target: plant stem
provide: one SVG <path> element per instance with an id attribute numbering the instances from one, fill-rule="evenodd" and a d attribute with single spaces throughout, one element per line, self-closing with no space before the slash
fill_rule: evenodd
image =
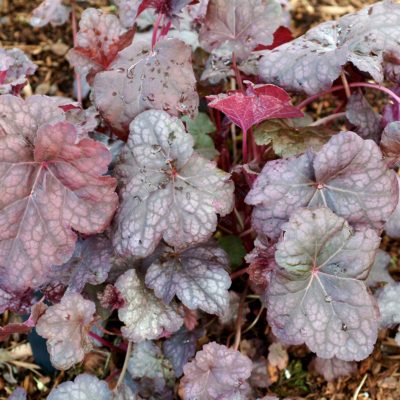
<path id="1" fill-rule="evenodd" d="M 232 52 L 232 68 L 235 74 L 235 76 L 239 90 L 243 92 L 244 92 L 244 89 L 242 80 L 240 72 L 237 66 L 237 62 L 235 52 Z"/>
<path id="2" fill-rule="evenodd" d="M 74 47 L 78 47 L 77 38 L 77 23 L 75 5 L 76 7 L 75 0 L 72 1 L 71 22 L 73 34 L 73 43 Z M 79 73 L 75 71 L 75 78 L 77 86 L 77 98 L 78 102 L 82 105 L 82 86 L 81 77 Z"/>
<path id="3" fill-rule="evenodd" d="M 254 320 L 243 332 L 243 334 L 248 332 L 249 331 L 256 325 L 259 320 L 264 309 L 265 308 L 263 304 L 259 312 Z"/>
<path id="4" fill-rule="evenodd" d="M 243 313 L 244 305 L 249 285 L 247 280 L 247 282 L 245 288 L 241 296 L 239 306 L 236 322 L 235 328 L 236 328 L 234 345 L 233 346 L 234 350 L 238 350 L 239 348 L 240 343 L 241 339 L 241 328 L 243 321 Z"/>
<path id="5" fill-rule="evenodd" d="M 345 117 L 346 116 L 346 112 L 339 112 L 341 113 L 337 113 L 329 115 L 314 122 L 309 125 L 310 126 L 318 126 L 323 125 L 331 121 L 336 119 Z"/>
<path id="6" fill-rule="evenodd" d="M 115 387 L 115 391 L 122 383 L 124 378 L 128 367 L 129 361 L 131 355 L 132 349 L 132 342 L 130 341 L 129 340 L 124 362 L 123 367 L 119 376 L 117 383 Z"/>
<path id="7" fill-rule="evenodd" d="M 246 273 L 247 273 L 249 268 L 247 267 L 245 268 L 244 268 L 240 270 L 234 272 L 230 274 L 231 281 L 232 280 L 233 280 Z"/>
<path id="8" fill-rule="evenodd" d="M 163 18 L 163 13 L 159 13 L 153 27 L 152 40 L 151 46 L 153 50 L 156 44 L 157 40 L 158 31 L 161 21 Z"/>
<path id="9" fill-rule="evenodd" d="M 376 84 L 369 83 L 363 82 L 357 83 L 349 83 L 349 87 L 353 88 L 354 87 L 364 87 L 382 91 L 387 94 L 395 101 L 400 105 L 400 97 L 396 95 L 393 91 L 383 86 Z M 335 86 L 330 89 L 315 95 L 311 96 L 303 101 L 297 106 L 299 109 L 303 108 L 314 101 L 322 96 L 336 91 L 343 90 L 345 86 L 341 85 L 339 86 Z"/>
<path id="10" fill-rule="evenodd" d="M 341 78 L 344 88 L 347 99 L 349 99 L 351 96 L 351 92 L 348 81 L 347 80 L 344 70 L 342 70 L 341 74 Z"/>
<path id="11" fill-rule="evenodd" d="M 108 347 L 112 350 L 117 351 L 121 351 L 121 349 L 120 349 L 105 339 L 101 337 L 95 333 L 91 331 L 87 334 L 90 336 L 94 339 L 101 343 L 103 346 Z"/>
<path id="12" fill-rule="evenodd" d="M 247 140 L 248 142 L 247 136 L 247 132 L 246 130 L 242 130 L 242 153 L 243 163 L 246 164 L 248 160 L 248 153 Z"/>

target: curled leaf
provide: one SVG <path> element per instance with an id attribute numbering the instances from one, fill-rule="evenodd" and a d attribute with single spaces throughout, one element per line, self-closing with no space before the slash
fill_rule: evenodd
<path id="1" fill-rule="evenodd" d="M 47 348 L 50 354 L 52 365 L 57 368 L 64 370 L 83 360 L 85 354 L 91 350 L 92 346 L 88 333 L 96 310 L 95 304 L 89 300 L 85 300 L 79 293 L 68 293 L 63 296 L 60 303 L 49 307 L 45 313 L 39 319 L 36 326 L 36 330 L 39 335 L 47 339 Z"/>
<path id="2" fill-rule="evenodd" d="M 47 399 L 48 400 L 112 400 L 112 393 L 105 381 L 101 380 L 94 376 L 87 374 L 81 374 L 76 377 L 74 381 L 69 381 L 62 383 L 57 387 L 51 391 Z"/>
<path id="3" fill-rule="evenodd" d="M 320 357 L 325 358 L 337 357 L 346 361 L 360 360 L 366 358 L 372 351 L 377 337 L 378 323 L 378 315 L 373 297 L 369 293 L 364 281 L 373 262 L 380 240 L 374 230 L 367 228 L 353 231 L 345 220 L 326 208 L 318 208 L 313 210 L 305 209 L 298 209 L 285 226 L 285 234 L 277 245 L 276 260 L 280 268 L 273 272 L 267 292 L 267 300 L 268 320 L 274 334 L 283 342 L 289 344 L 305 344 Z"/>
<path id="4" fill-rule="evenodd" d="M 89 73 L 92 75 L 109 67 L 120 51 L 131 44 L 134 31 L 127 31 L 121 24 L 119 20 L 115 15 L 103 13 L 100 9 L 88 8 L 83 13 L 79 25 L 80 29 L 76 37 L 76 45 L 68 52 L 67 57 L 68 61 L 73 65 L 80 75 L 85 76 Z"/>
<path id="5" fill-rule="evenodd" d="M 228 271 L 229 261 L 227 254 L 213 242 L 190 247 L 181 252 L 165 246 L 161 255 L 151 264 L 146 273 L 146 285 L 154 290 L 155 294 L 166 303 L 170 303 L 175 295 L 181 300 L 184 305 L 190 309 L 195 309 L 199 308 L 209 313 L 222 315 L 228 307 L 228 292 L 231 282 Z"/>
<path id="6" fill-rule="evenodd" d="M 304 35 L 290 42 L 265 52 L 260 64 L 260 74 L 264 81 L 278 85 L 288 90 L 303 91 L 310 95 L 326 90 L 340 74 L 344 65 L 349 61 L 361 71 L 370 74 L 375 81 L 382 83 L 384 76 L 385 54 L 392 52 L 399 55 L 400 45 L 396 38 L 400 33 L 400 5 L 390 1 L 383 1 L 371 5 L 355 13 L 348 14 L 336 21 L 325 22 L 310 30 Z"/>
<path id="7" fill-rule="evenodd" d="M 18 94 L 25 84 L 28 76 L 33 75 L 38 67 L 25 55 L 25 53 L 17 48 L 7 50 L 0 48 L 0 94 Z"/>
<path id="8" fill-rule="evenodd" d="M 38 7 L 33 10 L 31 19 L 30 24 L 35 27 L 42 27 L 50 23 L 53 26 L 57 26 L 62 25 L 69 19 L 70 11 L 70 7 L 63 5 L 62 0 L 44 0 Z"/>
<path id="9" fill-rule="evenodd" d="M 273 0 L 261 1 L 263 0 L 250 0 L 246 1 L 234 0 L 210 0 L 208 5 L 207 12 L 200 34 L 200 42 L 203 48 L 210 52 L 217 48 L 223 48 L 235 53 L 239 59 L 244 59 L 248 57 L 256 46 L 260 44 L 268 46 L 273 43 L 274 33 L 281 23 L 281 6 L 277 1 Z"/>
<path id="10" fill-rule="evenodd" d="M 207 96 L 208 106 L 214 108 L 223 112 L 237 125 L 246 132 L 250 127 L 268 119 L 277 118 L 293 118 L 303 116 L 303 113 L 298 109 L 290 104 L 291 99 L 287 93 L 282 89 L 273 85 L 255 85 L 247 81 L 247 88 L 245 94 L 241 91 L 234 91 L 227 94 L 220 94 L 216 96 Z"/>
<path id="11" fill-rule="evenodd" d="M 223 217 L 233 209 L 233 185 L 226 173 L 216 168 L 215 164 L 193 153 L 193 138 L 185 132 L 182 122 L 162 111 L 150 110 L 139 115 L 130 125 L 131 133 L 122 154 L 120 162 L 114 170 L 121 183 L 121 204 L 116 219 L 116 228 L 113 242 L 118 253 L 146 256 L 152 252 L 162 238 L 169 244 L 176 247 L 197 243 L 207 240 L 215 229 L 217 221 L 217 212 Z"/>
<path id="12" fill-rule="evenodd" d="M 388 219 L 397 204 L 398 194 L 398 187 L 396 175 L 386 167 L 382 160 L 382 155 L 377 145 L 372 140 L 364 140 L 353 132 L 341 132 L 330 139 L 318 153 L 309 152 L 297 157 L 272 161 L 267 163 L 246 198 L 246 202 L 256 206 L 253 212 L 253 227 L 259 232 L 275 239 L 279 236 L 282 225 L 298 207 L 327 206 L 337 214 L 345 218 L 354 226 L 367 226 L 379 230 Z"/>
<path id="13" fill-rule="evenodd" d="M 187 114 L 194 118 L 197 113 L 199 99 L 196 89 L 196 82 L 192 67 L 190 47 L 178 39 L 159 40 L 153 51 L 145 42 L 137 42 L 122 50 L 106 71 L 97 74 L 94 80 L 93 87 L 94 101 L 101 114 L 114 129 L 120 132 L 126 132 L 132 119 L 142 112 L 148 109 L 155 109 L 166 110 L 169 114 L 177 116 Z"/>
<path id="14" fill-rule="evenodd" d="M 252 363 L 250 359 L 239 352 L 213 342 L 203 345 L 203 349 L 197 353 L 195 359 L 184 366 L 184 376 L 181 381 L 184 391 L 184 400 L 192 400 L 190 399 L 203 400 L 231 399 L 246 400 L 249 393 L 249 386 L 246 381 L 250 376 L 252 368 Z"/>
<path id="15" fill-rule="evenodd" d="M 138 276 L 135 270 L 132 269 L 127 271 L 119 277 L 115 284 L 125 302 L 124 306 L 118 310 L 119 319 L 126 325 L 121 330 L 125 338 L 134 342 L 139 342 L 143 340 L 149 340 L 156 339 L 164 335 L 167 335 L 176 331 L 181 327 L 183 320 L 179 313 L 175 302 L 168 305 L 163 304 L 144 284 Z"/>

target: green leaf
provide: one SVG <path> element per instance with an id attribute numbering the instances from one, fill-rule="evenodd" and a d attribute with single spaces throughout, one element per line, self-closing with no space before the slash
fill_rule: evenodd
<path id="1" fill-rule="evenodd" d="M 288 157 L 305 152 L 310 146 L 316 151 L 320 149 L 330 138 L 335 133 L 331 130 L 321 126 L 292 126 L 287 120 L 275 119 L 273 120 L 269 120 L 259 125 L 254 132 L 255 140 L 258 145 L 267 145 L 271 143 L 274 151 L 278 156 L 284 157 Z"/>
<path id="2" fill-rule="evenodd" d="M 208 135 L 216 130 L 215 126 L 208 116 L 207 114 L 200 112 L 196 118 L 192 120 L 187 116 L 182 116 L 182 121 L 186 124 L 188 132 L 192 135 L 195 140 L 195 144 L 194 149 L 204 157 L 211 160 L 218 156 L 219 152 L 215 148 L 212 138 Z"/>
<path id="3" fill-rule="evenodd" d="M 230 260 L 230 264 L 233 269 L 237 268 L 242 265 L 245 254 L 246 256 L 246 251 L 239 237 L 232 235 L 222 236 L 217 239 L 221 248 L 225 250 L 228 255 Z"/>

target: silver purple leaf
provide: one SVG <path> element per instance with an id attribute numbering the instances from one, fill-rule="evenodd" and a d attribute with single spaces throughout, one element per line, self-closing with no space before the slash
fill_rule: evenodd
<path id="1" fill-rule="evenodd" d="M 113 0 L 113 3 L 117 6 L 118 10 L 118 16 L 123 26 L 128 29 L 132 28 L 134 26 L 138 11 L 139 7 L 142 2 L 141 0 Z"/>
<path id="2" fill-rule="evenodd" d="M 348 14 L 336 21 L 325 22 L 310 30 L 304 35 L 290 42 L 265 52 L 260 64 L 260 74 L 264 81 L 275 84 L 287 90 L 303 91 L 310 95 L 317 93 L 329 88 L 335 79 L 340 75 L 342 68 L 349 61 L 361 71 L 369 74 L 376 82 L 380 83 L 384 80 L 385 54 L 390 53 L 399 54 L 400 50 L 399 36 L 400 6 L 392 1 L 382 1 L 369 6 L 355 13 Z"/>
<path id="3" fill-rule="evenodd" d="M 391 261 L 391 257 L 388 253 L 384 251 L 379 249 L 376 255 L 375 260 L 371 268 L 370 272 L 366 281 L 367 286 L 371 287 L 376 286 L 382 283 L 390 283 L 388 284 L 394 283 L 394 280 L 388 272 L 388 268 Z"/>
<path id="4" fill-rule="evenodd" d="M 388 285 L 384 286 L 381 290 L 377 295 L 377 299 L 379 307 L 380 315 L 380 323 L 381 327 L 392 327 L 395 325 L 400 324 L 400 313 L 399 304 L 400 288 L 400 284 L 396 282 Z"/>
<path id="5" fill-rule="evenodd" d="M 57 281 L 67 287 L 67 292 L 82 292 L 84 286 L 88 283 L 92 285 L 98 285 L 104 282 L 107 278 L 112 265 L 111 263 L 112 251 L 111 241 L 107 237 L 100 235 L 96 235 L 82 241 L 77 242 L 74 253 L 70 260 L 66 263 L 61 265 L 52 267 L 50 273 L 53 277 L 53 281 Z"/>
<path id="6" fill-rule="evenodd" d="M 304 343 L 321 358 L 331 358 L 335 356 L 346 361 L 357 361 L 365 358 L 372 352 L 377 336 L 379 318 L 374 299 L 370 294 L 364 282 L 374 259 L 380 240 L 374 230 L 366 228 L 354 231 L 343 218 L 336 215 L 329 209 L 322 207 L 312 210 L 303 208 L 296 211 L 285 226 L 285 234 L 277 244 L 276 261 L 280 267 L 272 273 L 270 284 L 267 290 L 267 299 L 268 321 L 278 339 L 287 344 L 299 344 Z"/>
<path id="7" fill-rule="evenodd" d="M 380 144 L 381 149 L 387 161 L 390 166 L 398 166 L 400 159 L 400 121 L 394 121 L 388 123 L 383 130 L 381 139 Z"/>
<path id="8" fill-rule="evenodd" d="M 182 251 L 177 251 L 164 245 L 162 254 L 151 264 L 146 273 L 145 281 L 147 286 L 154 290 L 155 295 L 168 304 L 176 295 L 186 307 L 193 310 L 200 309 L 211 314 L 223 315 L 228 306 L 228 292 L 231 282 L 228 271 L 229 267 L 229 259 L 227 254 L 213 242 L 210 242 L 190 247 Z"/>
<path id="9" fill-rule="evenodd" d="M 130 125 L 130 135 L 121 155 L 121 159 L 114 172 L 121 184 L 120 195 L 121 201 L 120 208 L 115 220 L 115 229 L 113 241 L 116 251 L 123 255 L 130 254 L 140 256 L 146 256 L 152 253 L 162 238 L 170 245 L 177 247 L 193 244 L 207 240 L 216 228 L 218 214 L 224 216 L 233 209 L 233 184 L 229 179 L 229 174 L 216 168 L 214 163 L 203 158 L 193 152 L 193 137 L 185 132 L 182 122 L 162 111 L 150 110 L 139 115 Z"/>
<path id="10" fill-rule="evenodd" d="M 27 394 L 25 390 L 21 387 L 17 387 L 13 392 L 8 398 L 8 400 L 26 400 L 27 398 Z"/>
<path id="11" fill-rule="evenodd" d="M 200 32 L 200 42 L 203 48 L 210 52 L 213 50 L 221 48 L 230 52 L 234 52 L 240 60 L 247 58 L 255 47 L 260 44 L 268 46 L 273 43 L 273 34 L 279 26 L 281 22 L 281 6 L 277 1 L 273 0 L 261 1 L 263 0 L 250 0 L 246 1 L 234 0 L 210 0 L 208 7 L 206 16 Z"/>
<path id="12" fill-rule="evenodd" d="M 363 139 L 371 139 L 379 144 L 382 130 L 381 125 L 381 117 L 371 106 L 367 100 L 363 95 L 361 91 L 357 91 L 352 94 L 349 99 L 346 108 L 346 116 L 350 123 L 356 127 L 356 131 Z"/>
<path id="13" fill-rule="evenodd" d="M 82 361 L 86 353 L 92 349 L 92 344 L 88 334 L 96 309 L 95 304 L 91 301 L 84 299 L 79 293 L 68 293 L 63 296 L 60 303 L 50 306 L 46 311 L 39 319 L 36 326 L 36 330 L 39 335 L 47 339 L 47 348 L 49 352 L 52 365 L 58 369 L 64 370 L 68 369 L 78 362 Z"/>
<path id="14" fill-rule="evenodd" d="M 400 238 L 400 200 L 399 200 L 393 212 L 388 219 L 385 225 L 384 224 L 384 229 L 387 235 L 392 238 L 396 239 Z M 396 175 L 399 186 L 400 188 L 400 176 Z"/>
<path id="15" fill-rule="evenodd" d="M 140 380 L 143 379 L 150 381 L 154 393 L 162 393 L 165 389 L 169 381 L 173 380 L 174 376 L 171 364 L 164 356 L 159 346 L 153 342 L 145 340 L 135 344 L 133 348 L 132 354 L 129 360 L 128 371 L 132 378 L 139 381 L 139 392 L 140 390 Z"/>
<path id="16" fill-rule="evenodd" d="M 166 305 L 155 296 L 153 292 L 146 287 L 134 269 L 130 269 L 120 276 L 116 281 L 115 286 L 119 291 L 125 303 L 118 311 L 118 317 L 125 325 L 121 330 L 124 337 L 129 340 L 135 342 L 157 339 L 163 336 L 168 335 L 178 330 L 183 325 L 183 319 L 178 311 L 178 306 L 174 303 Z"/>
<path id="17" fill-rule="evenodd" d="M 59 386 L 52 390 L 46 400 L 112 400 L 112 393 L 105 380 L 100 380 L 96 377 L 85 373 L 77 376 L 74 381 L 68 381 L 60 384 Z"/>
<path id="18" fill-rule="evenodd" d="M 22 50 L 15 48 L 7 50 L 0 48 L 0 76 L 2 76 L 0 87 L 0 94 L 19 93 L 20 89 L 25 85 L 28 76 L 32 75 L 36 72 L 37 67 L 25 54 Z"/>
<path id="19" fill-rule="evenodd" d="M 321 149 L 318 153 L 308 152 L 300 156 L 268 162 L 256 180 L 252 189 L 246 197 L 246 202 L 256 206 L 252 217 L 253 227 L 260 233 L 272 238 L 278 238 L 283 223 L 288 220 L 293 211 L 300 207 L 311 207 L 321 205 L 328 207 L 337 214 L 347 219 L 350 224 L 356 227 L 365 226 L 380 230 L 389 218 L 397 203 L 398 197 L 398 185 L 395 173 L 387 168 L 382 159 L 382 155 L 377 145 L 372 140 L 365 140 L 353 132 L 341 132 L 330 139 Z"/>
<path id="20" fill-rule="evenodd" d="M 169 338 L 164 341 L 163 345 L 163 349 L 164 355 L 168 358 L 171 363 L 175 371 L 175 375 L 178 379 L 183 373 L 183 366 L 195 355 L 196 351 L 196 347 L 197 341 L 204 333 L 204 329 L 197 329 L 192 331 L 188 331 L 185 327 L 183 327 Z"/>
<path id="21" fill-rule="evenodd" d="M 191 57 L 192 52 L 190 47 L 178 39 L 166 39 L 158 42 L 153 52 L 147 42 L 136 42 L 121 51 L 107 70 L 97 74 L 94 80 L 93 87 L 94 102 L 105 120 L 115 129 L 122 132 L 127 131 L 130 122 L 139 114 L 148 109 L 158 109 L 167 111 L 171 115 L 190 115 L 193 119 L 197 114 L 199 99 L 196 89 L 196 81 L 193 71 Z"/>
<path id="22" fill-rule="evenodd" d="M 53 26 L 57 26 L 62 25 L 68 21 L 71 9 L 63 4 L 62 0 L 44 0 L 38 7 L 33 10 L 31 19 L 30 24 L 34 27 L 42 27 L 50 23 Z"/>
<path id="23" fill-rule="evenodd" d="M 350 362 L 341 360 L 335 357 L 328 359 L 317 357 L 314 361 L 313 365 L 316 371 L 320 374 L 324 376 L 327 381 L 332 381 L 337 378 L 347 376 L 352 374 L 357 371 L 357 364 L 354 362 Z"/>
<path id="24" fill-rule="evenodd" d="M 250 359 L 242 354 L 238 351 L 228 348 L 215 342 L 211 342 L 203 346 L 203 349 L 197 353 L 195 359 L 184 366 L 184 375 L 180 382 L 184 391 L 183 400 L 205 400 L 230 399 L 247 400 L 249 392 L 249 386 L 246 381 L 250 377 L 252 368 L 252 363 Z"/>

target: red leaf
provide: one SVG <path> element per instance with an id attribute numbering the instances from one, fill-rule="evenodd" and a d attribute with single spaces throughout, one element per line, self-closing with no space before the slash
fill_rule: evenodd
<path id="1" fill-rule="evenodd" d="M 292 32 L 288 28 L 284 26 L 280 26 L 275 32 L 274 35 L 273 42 L 271 45 L 267 46 L 260 44 L 253 50 L 255 51 L 268 50 L 271 50 L 285 43 L 292 41 L 294 38 Z"/>
<path id="2" fill-rule="evenodd" d="M 206 97 L 210 102 L 209 107 L 217 109 L 224 113 L 237 125 L 245 132 L 251 127 L 267 119 L 280 118 L 289 118 L 302 117 L 303 113 L 297 108 L 291 105 L 289 95 L 282 89 L 273 85 L 255 85 L 249 81 L 245 81 L 248 87 L 244 93 L 240 91 L 233 91 L 227 94 L 221 94 Z"/>

